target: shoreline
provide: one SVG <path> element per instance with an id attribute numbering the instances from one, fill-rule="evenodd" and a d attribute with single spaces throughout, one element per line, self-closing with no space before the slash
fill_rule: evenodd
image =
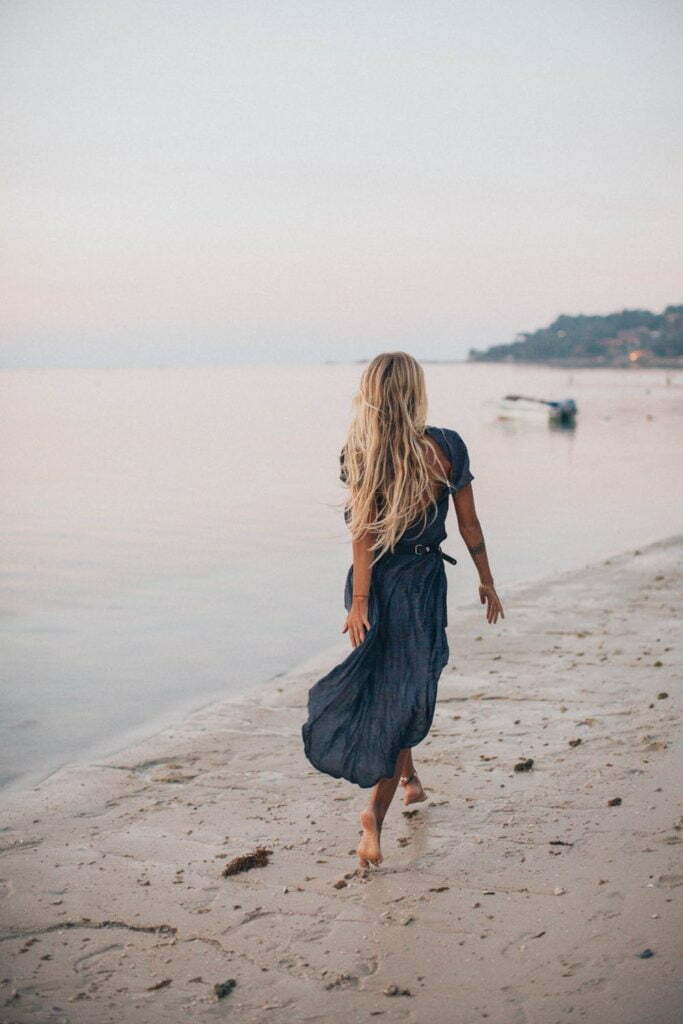
<path id="1" fill-rule="evenodd" d="M 606 362 L 594 362 L 579 359 L 559 360 L 487 359 L 468 359 L 464 361 L 469 364 L 487 364 L 491 365 L 547 367 L 555 369 L 569 369 L 622 370 L 658 370 L 683 371 L 683 358 L 677 361 L 669 360 L 639 362 L 641 361 L 612 363 Z"/>
<path id="2" fill-rule="evenodd" d="M 10 777 L 0 783 L 0 814 L 7 805 L 8 799 L 17 794 L 24 794 L 37 788 L 54 775 L 67 770 L 71 771 L 87 765 L 93 761 L 111 759 L 131 748 L 139 746 L 172 729 L 181 727 L 186 720 L 196 713 L 204 711 L 249 692 L 247 685 L 231 694 L 215 694 L 202 698 L 190 698 L 180 701 L 167 711 L 152 716 L 137 725 L 125 727 L 114 736 L 97 742 L 85 749 L 80 756 L 71 758 L 53 766 L 44 765 Z M 349 642 L 345 639 L 328 644 L 307 657 L 255 684 L 260 688 L 276 683 L 283 678 L 305 672 L 309 665 L 321 665 L 321 676 L 327 663 L 332 664 L 345 655 Z M 508 584 L 506 591 L 511 594 L 543 581 L 545 576 L 532 579 L 521 579 Z M 455 613 L 471 611 L 476 606 L 473 599 L 451 608 Z M 567 572 L 580 571 L 580 569 L 564 570 Z M 476 588 L 474 577 L 471 585 Z"/>
<path id="3" fill-rule="evenodd" d="M 72 757 L 56 765 L 39 767 L 13 776 L 0 783 L 0 815 L 15 796 L 35 790 L 54 775 L 83 768 L 94 760 L 110 760 L 132 748 L 136 748 L 175 728 L 179 728 L 193 715 L 247 694 L 249 690 L 246 686 L 230 694 L 215 694 L 199 699 L 190 698 L 178 702 L 168 711 L 154 715 L 137 725 L 125 727 L 114 736 L 94 743 L 78 757 Z M 329 644 L 305 658 L 257 683 L 259 688 L 278 683 L 282 679 L 306 672 L 309 666 L 320 667 L 320 675 L 347 653 L 348 641 L 344 639 Z M 507 584 L 505 594 L 513 598 L 518 593 L 549 581 L 551 577 L 540 577 L 518 579 Z M 474 599 L 451 605 L 451 612 L 466 614 L 478 607 Z M 580 572 L 589 567 L 591 562 L 577 567 L 559 571 L 560 576 Z M 643 543 L 643 548 L 660 543 L 666 543 L 671 537 Z M 476 588 L 474 577 L 471 585 Z"/>
<path id="4" fill-rule="evenodd" d="M 384 865 L 366 876 L 354 874 L 358 812 L 368 793 L 316 772 L 304 758 L 300 733 L 308 687 L 349 649 L 346 638 L 251 691 L 210 702 L 167 727 L 103 758 L 66 765 L 29 790 L 5 793 L 1 847 L 3 981 L 0 996 L 7 1022 L 63 1018 L 74 1024 L 110 1021 L 151 1024 L 236 1014 L 241 1022 L 346 1021 L 381 1013 L 385 1019 L 452 1024 L 455 999 L 463 1022 L 486 1015 L 495 1024 L 585 1018 L 607 1024 L 674 1024 L 683 1009 L 681 914 L 676 898 L 683 880 L 679 849 L 683 834 L 680 680 L 682 674 L 680 584 L 683 579 L 683 534 L 538 581 L 511 587 L 505 598 L 506 619 L 490 627 L 478 605 L 458 606 L 449 617 L 450 661 L 442 673 L 431 735 L 416 748 L 416 764 L 430 799 L 404 817 L 398 793 L 383 832 Z M 225 879 L 220 874 L 227 860 L 261 845 L 274 851 L 267 866 Z M 235 991 L 218 1003 L 213 984 L 235 978 Z M 531 771 L 513 770 L 522 758 L 534 758 Z M 384 994 L 392 984 L 410 996 Z"/>

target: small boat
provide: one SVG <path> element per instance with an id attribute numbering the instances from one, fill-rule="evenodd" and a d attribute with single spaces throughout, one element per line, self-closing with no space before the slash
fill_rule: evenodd
<path id="1" fill-rule="evenodd" d="M 555 425 L 568 426 L 573 426 L 578 410 L 575 399 L 549 400 L 515 394 L 507 394 L 501 402 L 499 408 L 499 418 L 508 418 L 526 414 L 535 415 L 539 413 L 547 413 L 549 422 Z"/>

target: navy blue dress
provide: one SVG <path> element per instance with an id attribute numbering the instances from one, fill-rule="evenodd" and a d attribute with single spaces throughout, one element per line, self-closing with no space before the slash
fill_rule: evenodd
<path id="1" fill-rule="evenodd" d="M 428 733 L 433 720 L 439 677 L 450 656 L 447 638 L 447 581 L 444 561 L 438 553 L 385 553 L 373 566 L 369 591 L 368 616 L 370 626 L 362 643 L 311 687 L 308 696 L 308 719 L 301 729 L 306 757 L 318 770 L 366 788 L 393 775 L 399 750 L 419 744 Z M 472 481 L 467 448 L 459 434 L 452 429 L 427 426 L 425 431 L 441 447 L 451 464 L 450 481 L 438 500 L 436 516 L 430 505 L 426 526 L 422 529 L 422 516 L 408 527 L 400 539 L 439 545 L 446 537 L 445 521 L 449 505 L 449 496 Z M 344 602 L 347 613 L 351 607 L 353 591 L 353 565 L 349 567 L 345 581 Z"/>

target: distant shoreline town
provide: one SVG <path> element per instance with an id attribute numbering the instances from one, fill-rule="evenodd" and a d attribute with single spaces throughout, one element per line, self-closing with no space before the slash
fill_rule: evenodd
<path id="1" fill-rule="evenodd" d="M 625 310 L 603 316 L 561 315 L 547 327 L 531 333 L 519 333 L 512 343 L 495 345 L 483 350 L 470 348 L 467 361 L 474 362 L 541 363 L 551 365 L 573 367 L 622 366 L 683 367 L 683 305 L 669 305 L 659 314 L 644 310 Z"/>

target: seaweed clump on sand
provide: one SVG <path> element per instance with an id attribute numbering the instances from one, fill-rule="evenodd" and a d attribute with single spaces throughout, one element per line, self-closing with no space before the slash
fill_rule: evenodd
<path id="1" fill-rule="evenodd" d="M 250 870 L 257 867 L 264 867 L 268 865 L 269 861 L 269 857 L 273 851 L 265 847 L 258 847 L 257 849 L 248 854 L 238 856 L 232 859 L 225 867 L 222 873 L 223 877 L 227 877 L 239 873 Z"/>

